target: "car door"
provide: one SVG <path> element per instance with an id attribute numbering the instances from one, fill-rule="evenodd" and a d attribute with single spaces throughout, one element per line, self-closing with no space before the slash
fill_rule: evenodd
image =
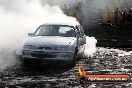
<path id="1" fill-rule="evenodd" d="M 86 36 L 83 30 L 82 26 L 78 25 L 77 26 L 78 34 L 79 42 L 79 46 L 86 44 Z"/>
<path id="2" fill-rule="evenodd" d="M 78 37 L 78 50 L 81 52 L 83 50 L 84 46 L 82 45 L 86 44 L 86 35 L 84 33 L 82 26 L 78 25 L 76 26 L 78 31 L 78 32 L 77 36 L 78 34 L 77 39 Z"/>

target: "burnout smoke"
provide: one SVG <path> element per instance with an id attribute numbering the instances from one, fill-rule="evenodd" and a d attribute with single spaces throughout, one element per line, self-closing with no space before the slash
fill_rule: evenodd
<path id="1" fill-rule="evenodd" d="M 84 57 L 88 58 L 89 56 L 92 57 L 94 53 L 95 53 L 97 48 L 96 47 L 97 40 L 93 37 L 88 37 L 87 35 L 86 40 L 86 46 L 83 57 Z"/>
<path id="2" fill-rule="evenodd" d="M 22 45 L 23 42 L 27 36 L 27 33 L 32 32 L 34 32 L 39 25 L 46 23 L 67 23 L 73 23 L 78 21 L 75 18 L 66 16 L 61 9 L 57 5 L 55 6 L 51 6 L 47 4 L 42 5 L 39 0 L 13 0 L 11 1 L 5 1 L 4 3 L 0 4 L 0 24 L 0 51 L 1 49 L 0 56 L 0 69 L 5 69 L 6 67 L 14 65 L 16 62 L 14 50 L 15 50 Z M 92 43 L 94 42 L 90 42 L 88 43 Z M 90 51 L 89 51 L 87 52 L 92 52 Z M 88 37 L 87 39 L 89 39 Z M 94 45 L 93 47 L 95 47 Z"/>

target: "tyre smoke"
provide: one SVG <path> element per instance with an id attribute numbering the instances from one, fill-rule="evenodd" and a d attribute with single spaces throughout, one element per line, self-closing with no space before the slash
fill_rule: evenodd
<path id="1" fill-rule="evenodd" d="M 97 40 L 96 41 L 95 37 L 88 37 L 87 35 L 86 40 L 86 45 L 85 50 L 83 56 L 85 58 L 92 57 L 93 55 L 96 51 L 97 50 L 96 46 Z"/>
<path id="2" fill-rule="evenodd" d="M 15 50 L 20 49 L 21 49 L 21 44 L 22 46 L 23 42 L 27 37 L 27 33 L 32 32 L 34 32 L 39 25 L 46 23 L 78 23 L 76 19 L 72 17 L 69 17 L 63 13 L 63 11 L 57 5 L 51 6 L 47 4 L 44 4 L 40 3 L 40 0 L 15 0 L 11 1 L 6 0 L 2 2 L 2 0 L 1 0 L 0 5 L 0 26 L 0 63 L 0 69 L 4 70 L 5 69 L 8 67 L 13 66 L 17 61 L 15 57 Z M 88 40 L 94 38 L 91 38 L 87 37 Z M 94 42 L 89 42 L 90 45 L 90 43 L 92 44 Z M 92 51 L 88 51 L 86 52 L 90 52 Z M 91 46 L 93 47 L 95 47 L 95 46 Z"/>

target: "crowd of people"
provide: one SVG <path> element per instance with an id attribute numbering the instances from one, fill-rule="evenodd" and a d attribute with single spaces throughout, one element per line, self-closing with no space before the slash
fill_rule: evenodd
<path id="1" fill-rule="evenodd" d="M 114 12 L 114 24 L 117 29 L 124 30 L 129 30 L 130 28 L 131 26 L 132 28 L 132 8 L 120 11 L 117 7 Z"/>

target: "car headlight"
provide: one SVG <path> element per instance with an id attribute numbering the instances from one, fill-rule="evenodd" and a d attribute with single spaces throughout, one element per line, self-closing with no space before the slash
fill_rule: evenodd
<path id="1" fill-rule="evenodd" d="M 25 45 L 24 44 L 23 49 L 35 49 L 35 46 L 31 45 Z"/>

